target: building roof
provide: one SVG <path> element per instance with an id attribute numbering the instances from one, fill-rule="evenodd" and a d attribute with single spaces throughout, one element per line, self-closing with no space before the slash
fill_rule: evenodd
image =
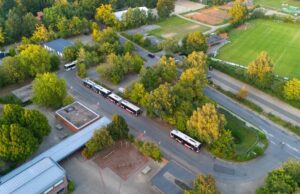
<path id="1" fill-rule="evenodd" d="M 120 11 L 114 12 L 114 14 L 119 21 L 123 20 L 122 19 L 122 15 L 128 11 L 129 10 L 124 10 Z M 142 10 L 147 12 L 148 10 L 148 8 L 146 7 L 135 7 L 138 9 L 142 11 Z M 134 7 L 133 9 L 135 9 Z"/>
<path id="2" fill-rule="evenodd" d="M 67 46 L 72 46 L 73 44 L 71 42 L 61 38 L 59 39 L 58 39 L 45 43 L 44 42 L 44 46 L 45 46 L 54 50 L 57 52 L 63 53 L 64 48 L 69 47 Z"/>
<path id="3" fill-rule="evenodd" d="M 220 36 L 215 34 L 212 35 L 211 35 L 207 38 L 207 42 L 209 46 L 210 45 L 218 43 L 224 39 Z"/>
<path id="4" fill-rule="evenodd" d="M 17 89 L 11 92 L 16 96 L 16 97 L 22 101 L 22 103 L 26 103 L 30 101 L 32 92 L 32 84 L 28 84 L 30 85 L 27 85 L 23 87 Z"/>
<path id="5" fill-rule="evenodd" d="M 90 140 L 93 135 L 94 131 L 104 126 L 108 125 L 111 121 L 107 117 L 103 117 L 100 119 L 69 137 L 37 156 L 36 157 L 20 166 L 9 173 L 0 178 L 0 188 L 2 187 L 1 182 L 2 184 L 12 179 L 14 179 L 15 176 L 19 174 L 23 171 L 42 159 L 48 157 L 52 159 L 53 161 L 58 162 L 70 155 L 83 146 L 84 146 L 87 141 Z"/>
<path id="6" fill-rule="evenodd" d="M 79 130 L 93 122 L 97 120 L 100 116 L 96 113 L 82 104 L 76 101 L 77 102 L 75 102 L 56 111 L 56 114 L 59 116 L 78 130 Z"/>
<path id="7" fill-rule="evenodd" d="M 64 179 L 65 175 L 65 171 L 55 162 L 49 158 L 43 158 L 25 169 L 11 179 L 0 185 L 0 194 L 12 194 L 10 193 L 18 194 L 26 194 L 24 193 L 36 194 L 41 193 L 55 184 Z"/>

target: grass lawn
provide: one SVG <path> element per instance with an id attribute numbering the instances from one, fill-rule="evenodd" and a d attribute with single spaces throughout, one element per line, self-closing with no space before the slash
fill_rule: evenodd
<path id="1" fill-rule="evenodd" d="M 254 60 L 261 51 L 267 51 L 271 58 L 274 64 L 274 70 L 276 74 L 283 76 L 300 78 L 300 53 L 299 55 L 300 47 L 300 25 L 280 22 L 279 21 L 265 20 L 258 19 L 260 20 L 254 20 L 247 24 L 247 29 L 235 29 L 229 33 L 229 37 L 230 43 L 221 48 L 217 57 L 224 60 L 234 62 L 242 65 L 246 65 L 250 62 Z"/>
<path id="2" fill-rule="evenodd" d="M 235 146 L 237 154 L 243 154 L 248 152 L 257 143 L 258 139 L 258 133 L 256 129 L 246 126 L 245 122 L 239 119 L 227 111 L 223 109 L 219 109 L 221 113 L 225 115 L 227 122 L 225 128 L 231 130 L 233 136 L 235 140 Z"/>
<path id="3" fill-rule="evenodd" d="M 300 8 L 300 1 L 298 0 L 254 0 L 254 2 L 256 5 L 260 5 L 264 7 L 267 7 L 279 10 L 281 10 L 281 5 L 283 4 L 287 4 L 298 7 Z"/>
<path id="4" fill-rule="evenodd" d="M 197 31 L 204 32 L 210 29 L 208 27 L 197 24 L 194 23 L 183 19 L 176 16 L 172 16 L 172 17 L 165 19 L 155 24 L 158 25 L 162 28 L 160 28 L 147 32 L 150 34 L 160 38 L 165 38 L 174 37 L 180 39 L 184 37 L 187 33 Z"/>

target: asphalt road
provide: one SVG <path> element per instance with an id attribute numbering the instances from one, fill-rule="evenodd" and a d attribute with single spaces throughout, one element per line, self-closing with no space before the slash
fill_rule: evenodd
<path id="1" fill-rule="evenodd" d="M 131 132 L 139 137 L 149 139 L 159 144 L 166 158 L 170 160 L 174 160 L 195 173 L 208 173 L 213 174 L 217 181 L 219 187 L 222 193 L 235 194 L 241 194 L 254 193 L 255 189 L 261 182 L 268 172 L 275 168 L 280 166 L 282 162 L 290 158 L 294 158 L 300 160 L 300 139 L 293 135 L 284 131 L 272 123 L 263 119 L 259 116 L 251 111 L 242 107 L 224 95 L 209 87 L 205 89 L 205 94 L 210 98 L 258 128 L 262 130 L 266 133 L 269 140 L 269 146 L 263 156 L 249 162 L 243 163 L 234 163 L 216 159 L 209 154 L 206 150 L 202 149 L 200 153 L 196 153 L 187 149 L 169 137 L 169 132 L 171 128 L 161 124 L 145 116 L 136 117 L 126 112 L 117 106 L 111 103 L 106 99 L 94 93 L 82 85 L 81 80 L 76 77 L 74 71 L 60 73 L 60 75 L 66 79 L 69 90 L 76 98 L 100 114 L 108 117 L 114 114 L 118 114 L 124 117 L 131 129 Z M 147 55 L 149 52 L 135 44 L 137 53 L 147 60 L 145 65 L 150 66 L 157 63 L 160 57 L 150 58 Z M 126 39 L 120 37 L 121 42 L 125 42 Z"/>
<path id="2" fill-rule="evenodd" d="M 278 116 L 283 115 L 282 117 L 287 120 L 293 123 L 293 124 L 300 125 L 300 115 L 297 115 L 295 112 L 294 114 L 288 111 L 288 108 L 282 107 L 284 103 L 280 104 L 275 104 L 274 101 L 268 101 L 268 98 L 264 96 L 260 96 L 255 93 L 249 92 L 247 98 L 252 101 L 263 105 L 273 111 L 272 112 L 272 113 L 278 115 Z M 219 83 L 221 83 L 220 86 L 224 85 L 225 86 L 232 89 L 234 91 L 238 91 L 241 89 L 240 88 L 237 83 L 233 83 L 227 80 L 223 77 L 219 76 L 213 71 L 211 72 L 209 72 L 209 74 L 212 78 L 212 80 L 218 84 Z"/>
<path id="3" fill-rule="evenodd" d="M 233 163 L 227 162 L 213 158 L 210 154 L 203 150 L 198 154 L 186 149 L 181 145 L 172 140 L 169 136 L 170 127 L 167 127 L 145 116 L 136 117 L 126 112 L 117 106 L 111 103 L 106 99 L 94 93 L 82 85 L 81 80 L 76 77 L 74 71 L 69 71 L 61 74 L 66 80 L 71 93 L 78 99 L 98 113 L 106 116 L 110 116 L 114 114 L 118 114 L 124 117 L 135 135 L 149 139 L 154 141 L 160 145 L 167 159 L 176 161 L 192 171 L 196 173 L 200 172 L 213 174 L 217 180 L 219 186 L 224 193 L 253 193 L 253 185 L 257 185 L 257 181 L 262 179 L 269 171 L 276 167 L 289 158 L 293 158 L 300 159 L 300 140 L 288 133 L 286 133 L 273 124 L 264 120 L 251 111 L 244 109 L 220 93 L 210 88 L 206 88 L 205 93 L 206 95 L 228 109 L 246 120 L 252 124 L 265 131 L 270 141 L 269 147 L 262 157 L 246 163 Z"/>

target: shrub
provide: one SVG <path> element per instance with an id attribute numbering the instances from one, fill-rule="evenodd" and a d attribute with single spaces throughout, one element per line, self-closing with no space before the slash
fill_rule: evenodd
<path id="1" fill-rule="evenodd" d="M 136 147 L 137 146 L 139 150 L 142 154 L 151 158 L 156 161 L 161 161 L 162 159 L 162 154 L 160 149 L 159 146 L 152 142 L 145 142 L 138 140 L 136 141 L 135 142 Z"/>
<path id="2" fill-rule="evenodd" d="M 65 97 L 63 101 L 63 106 L 66 106 L 73 103 L 75 101 L 73 97 L 69 95 Z"/>

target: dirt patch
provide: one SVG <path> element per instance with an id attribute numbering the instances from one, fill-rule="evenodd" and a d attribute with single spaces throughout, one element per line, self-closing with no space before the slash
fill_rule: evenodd
<path id="1" fill-rule="evenodd" d="M 120 176 L 123 180 L 127 180 L 131 175 L 141 168 L 147 163 L 148 159 L 142 155 L 140 153 L 136 148 L 134 145 L 127 141 L 119 141 L 114 144 L 114 145 L 98 154 L 97 155 L 94 160 L 97 165 L 102 169 L 106 168 L 110 168 L 113 172 Z"/>
<path id="2" fill-rule="evenodd" d="M 162 37 L 165 38 L 171 38 L 177 35 L 177 33 L 165 33 L 167 34 L 163 34 Z"/>
<path id="3" fill-rule="evenodd" d="M 192 25 L 193 26 L 190 26 L 186 29 L 190 30 L 193 30 L 199 27 L 199 25 Z"/>
<path id="4" fill-rule="evenodd" d="M 248 23 L 244 23 L 246 24 L 239 25 L 237 28 L 237 30 L 242 30 L 240 31 L 247 30 L 249 28 L 250 24 Z"/>
<path id="5" fill-rule="evenodd" d="M 186 17 L 211 25 L 219 25 L 225 23 L 230 17 L 230 16 L 227 9 L 223 9 L 222 7 L 214 7 L 212 8 L 204 9 L 194 13 L 186 15 Z"/>

